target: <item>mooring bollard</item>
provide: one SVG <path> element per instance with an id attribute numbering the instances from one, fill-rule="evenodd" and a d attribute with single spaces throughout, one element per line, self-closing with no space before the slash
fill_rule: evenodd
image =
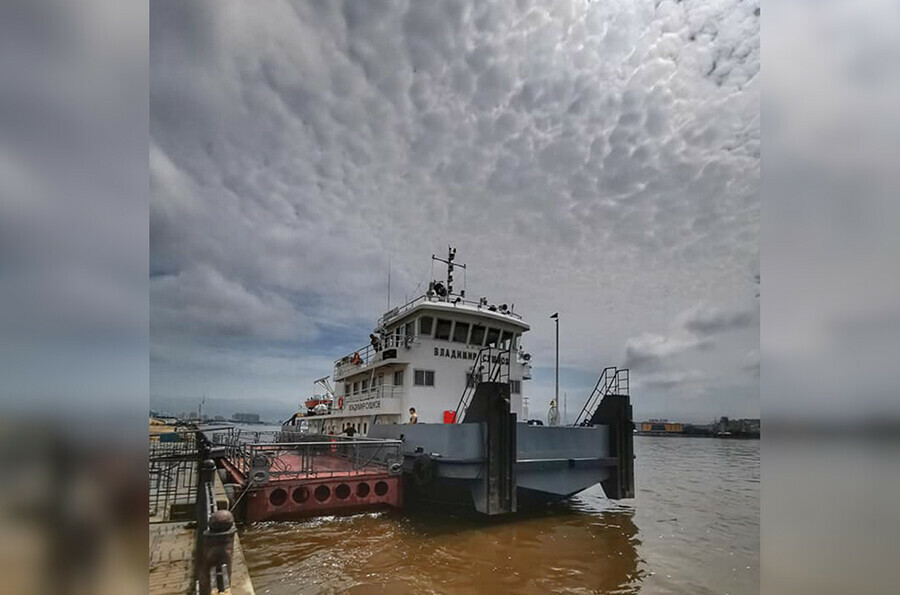
<path id="1" fill-rule="evenodd" d="M 218 510 L 209 517 L 208 526 L 203 535 L 203 542 L 202 553 L 198 560 L 197 571 L 201 595 L 206 595 L 212 592 L 213 580 L 212 576 L 215 575 L 216 590 L 222 592 L 229 588 L 231 578 L 234 537 L 236 530 L 232 513 L 226 510 Z"/>

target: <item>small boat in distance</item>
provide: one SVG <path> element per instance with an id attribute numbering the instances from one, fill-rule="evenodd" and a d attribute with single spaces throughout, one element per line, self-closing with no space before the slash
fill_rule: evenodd
<path id="1" fill-rule="evenodd" d="M 530 327 L 512 304 L 496 304 L 483 297 L 469 301 L 465 290 L 453 291 L 453 270 L 467 266 L 455 263 L 456 249 L 450 248 L 446 259 L 431 257 L 447 266 L 446 280 L 432 280 L 426 293 L 401 306 L 390 309 L 379 318 L 367 344 L 336 360 L 332 375 L 315 381 L 324 392 L 305 401 L 306 407 L 283 424 L 287 433 L 302 425 L 313 435 L 340 435 L 350 427 L 358 437 L 402 440 L 407 497 L 430 502 L 461 504 L 487 514 L 512 512 L 521 505 L 562 500 L 600 482 L 609 498 L 633 498 L 633 433 L 627 369 L 605 368 L 584 407 L 572 426 L 550 426 L 523 419 L 523 383 L 531 379 L 532 359 L 521 342 Z"/>

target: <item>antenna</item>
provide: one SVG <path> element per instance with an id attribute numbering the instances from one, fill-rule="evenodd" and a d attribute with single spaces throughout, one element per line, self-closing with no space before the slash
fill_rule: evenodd
<path id="1" fill-rule="evenodd" d="M 432 272 L 433 270 L 433 262 L 437 261 L 445 263 L 447 267 L 446 296 L 448 302 L 453 292 L 452 287 L 453 276 L 452 274 L 455 267 L 463 268 L 465 276 L 466 264 L 457 264 L 453 262 L 457 252 L 457 250 L 448 244 L 448 256 L 446 260 L 436 257 L 433 253 L 432 258 Z M 460 297 L 464 297 L 465 293 L 465 288 L 460 296 Z"/>
<path id="2" fill-rule="evenodd" d="M 387 310 L 390 310 L 391 294 L 390 290 L 391 286 L 391 255 L 389 254 L 388 262 L 387 291 Z"/>

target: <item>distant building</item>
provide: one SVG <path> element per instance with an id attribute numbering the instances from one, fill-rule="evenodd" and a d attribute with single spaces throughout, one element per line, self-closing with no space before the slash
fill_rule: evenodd
<path id="1" fill-rule="evenodd" d="M 232 421 L 236 422 L 247 423 L 260 423 L 260 418 L 259 414 L 251 413 L 234 413 L 232 417 Z"/>
<path id="2" fill-rule="evenodd" d="M 760 419 L 745 419 L 731 420 L 727 417 L 721 417 L 718 426 L 719 434 L 723 434 L 732 435 L 740 437 L 760 437 Z"/>
<path id="3" fill-rule="evenodd" d="M 226 421 L 225 417 L 221 415 L 216 415 L 214 419 L 216 421 L 222 422 Z"/>
<path id="4" fill-rule="evenodd" d="M 668 422 L 668 420 L 649 420 L 640 424 L 639 431 L 641 432 L 654 433 L 681 433 L 685 430 L 683 424 Z"/>

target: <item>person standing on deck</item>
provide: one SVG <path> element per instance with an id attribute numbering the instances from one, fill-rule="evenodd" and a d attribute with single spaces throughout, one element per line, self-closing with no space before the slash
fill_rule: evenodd
<path id="1" fill-rule="evenodd" d="M 354 436 L 356 432 L 355 428 L 352 424 L 348 424 L 345 429 L 343 433 L 352 438 Z"/>
<path id="2" fill-rule="evenodd" d="M 410 416 L 408 424 L 416 424 L 418 420 L 416 411 L 414 407 L 411 407 L 409 410 Z"/>
<path id="3" fill-rule="evenodd" d="M 550 403 L 550 407 L 548 415 L 548 426 L 559 426 L 559 411 L 556 405 L 556 401 L 551 399 Z"/>

